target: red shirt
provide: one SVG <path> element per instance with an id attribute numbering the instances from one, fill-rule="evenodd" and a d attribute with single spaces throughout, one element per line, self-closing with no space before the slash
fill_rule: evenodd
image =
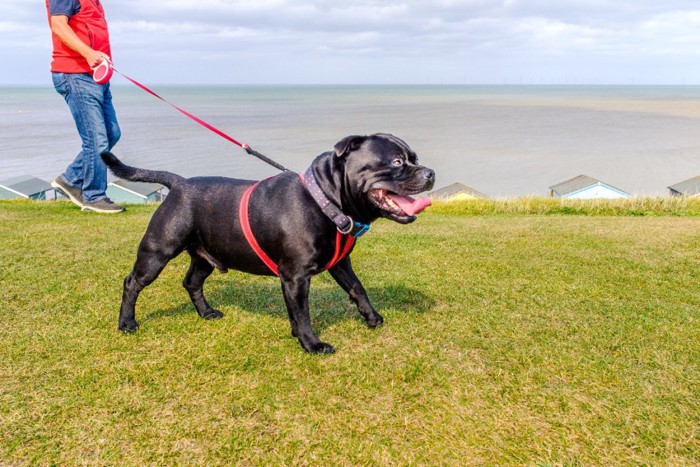
<path id="1" fill-rule="evenodd" d="M 93 49 L 102 52 L 111 57 L 111 52 L 108 28 L 103 8 L 99 0 L 79 0 L 80 8 L 78 13 L 69 17 L 68 24 L 82 41 Z M 53 49 L 51 71 L 61 73 L 91 73 L 91 69 L 84 57 L 64 44 L 56 35 L 52 33 Z M 46 0 L 46 5 L 49 21 L 51 21 L 51 11 L 49 3 L 50 0 Z"/>

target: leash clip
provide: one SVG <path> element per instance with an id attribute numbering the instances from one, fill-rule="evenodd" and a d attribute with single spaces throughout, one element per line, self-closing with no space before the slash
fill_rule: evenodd
<path id="1" fill-rule="evenodd" d="M 345 231 L 339 227 L 336 229 L 343 235 L 352 235 L 355 239 L 359 238 L 363 235 L 370 230 L 370 225 L 366 224 L 363 224 L 359 222 L 355 222 L 348 216 L 349 223 L 348 227 Z"/>

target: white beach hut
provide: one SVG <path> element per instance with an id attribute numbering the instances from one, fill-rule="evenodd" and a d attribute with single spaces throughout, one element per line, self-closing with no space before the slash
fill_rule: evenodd
<path id="1" fill-rule="evenodd" d="M 571 179 L 549 187 L 551 191 L 551 197 L 575 199 L 604 199 L 631 198 L 630 194 L 594 178 L 586 175 L 580 175 Z"/>

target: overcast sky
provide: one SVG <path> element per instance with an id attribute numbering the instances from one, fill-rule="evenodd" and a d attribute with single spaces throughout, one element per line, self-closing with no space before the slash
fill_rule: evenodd
<path id="1" fill-rule="evenodd" d="M 102 0 L 107 13 L 116 68 L 147 83 L 212 84 L 328 83 L 375 84 L 700 84 L 700 1 L 673 0 L 354 0 Z M 0 5 L 0 84 L 49 84 L 50 38 L 44 4 L 37 0 L 1 0 Z"/>

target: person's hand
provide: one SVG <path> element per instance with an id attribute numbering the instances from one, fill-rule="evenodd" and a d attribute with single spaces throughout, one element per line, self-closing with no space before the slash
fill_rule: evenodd
<path id="1" fill-rule="evenodd" d="M 105 59 L 110 59 L 107 55 L 102 52 L 97 51 L 91 48 L 84 56 L 88 64 L 91 68 L 95 68 Z"/>

